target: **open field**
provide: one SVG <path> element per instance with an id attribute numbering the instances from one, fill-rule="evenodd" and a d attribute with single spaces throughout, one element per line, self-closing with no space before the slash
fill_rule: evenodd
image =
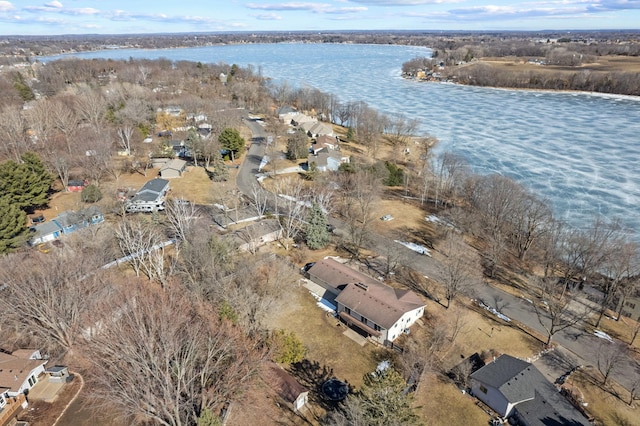
<path id="1" fill-rule="evenodd" d="M 602 56 L 598 58 L 597 62 L 589 63 L 576 67 L 530 64 L 526 58 L 510 57 L 493 58 L 495 57 L 480 58 L 480 62 L 505 69 L 523 71 L 530 71 L 551 72 L 566 71 L 575 72 L 585 70 L 600 72 L 640 72 L 640 57 L 628 56 Z"/>

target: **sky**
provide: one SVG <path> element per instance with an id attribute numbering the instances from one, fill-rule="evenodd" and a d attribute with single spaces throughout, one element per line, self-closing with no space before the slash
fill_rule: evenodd
<path id="1" fill-rule="evenodd" d="M 598 29 L 640 29 L 640 0 L 534 0 L 528 1 L 506 0 L 318 0 L 285 1 L 271 0 L 52 0 L 0 0 L 0 35 L 114 34 L 153 33 L 259 31 L 388 30 L 470 30 L 479 31 L 502 30 L 575 30 Z"/>

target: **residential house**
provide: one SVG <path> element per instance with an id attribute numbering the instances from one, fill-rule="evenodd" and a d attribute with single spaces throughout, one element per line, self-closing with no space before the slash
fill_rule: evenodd
<path id="1" fill-rule="evenodd" d="M 339 142 L 337 137 L 332 136 L 328 135 L 321 135 L 316 138 L 314 143 L 312 144 L 311 149 L 314 154 L 316 154 L 323 149 L 328 150 L 338 150 L 339 146 Z"/>
<path id="2" fill-rule="evenodd" d="M 39 378 L 45 371 L 45 365 L 47 361 L 42 359 L 38 350 L 20 350 L 9 354 L 4 352 L 0 352 L 0 388 L 5 390 L 1 393 L 7 397 L 16 397 L 27 392 L 38 382 Z"/>
<path id="3" fill-rule="evenodd" d="M 315 164 L 316 169 L 322 172 L 331 171 L 338 171 L 340 164 L 351 162 L 350 161 L 350 157 L 343 155 L 338 151 L 324 149 L 315 154 L 309 154 L 307 160 L 309 167 L 313 164 Z"/>
<path id="4" fill-rule="evenodd" d="M 161 167 L 160 172 L 160 176 L 164 179 L 177 178 L 182 176 L 186 169 L 187 162 L 183 160 L 179 159 L 172 159 L 167 162 Z"/>
<path id="5" fill-rule="evenodd" d="M 302 128 L 306 131 L 308 130 L 303 127 L 310 124 L 312 125 L 316 123 L 317 123 L 317 119 L 301 113 L 298 113 L 293 116 L 291 120 L 291 124 L 298 127 Z"/>
<path id="6" fill-rule="evenodd" d="M 310 279 L 325 289 L 330 295 L 334 295 L 339 318 L 356 331 L 381 343 L 392 342 L 402 334 L 407 333 L 409 329 L 424 313 L 425 304 L 419 296 L 410 290 L 399 289 L 388 286 L 333 259 L 327 258 L 315 263 L 307 272 Z"/>
<path id="7" fill-rule="evenodd" d="M 31 228 L 35 233 L 28 243 L 35 245 L 52 241 L 83 228 L 98 224 L 104 221 L 104 217 L 98 207 L 91 206 L 78 212 L 70 211 L 66 211 L 61 213 L 49 222 L 42 223 Z"/>
<path id="8" fill-rule="evenodd" d="M 289 408 L 296 412 L 298 412 L 307 404 L 309 391 L 303 386 L 291 375 L 281 367 L 274 363 L 269 363 L 267 366 L 267 370 L 265 373 L 265 378 L 273 389 L 277 392 L 277 396 L 282 399 Z"/>
<path id="9" fill-rule="evenodd" d="M 239 250 L 248 252 L 255 253 L 258 248 L 270 242 L 275 241 L 281 237 L 282 233 L 282 229 L 280 224 L 277 219 L 266 219 L 248 225 L 233 232 L 231 238 L 237 245 Z"/>
<path id="10" fill-rule="evenodd" d="M 127 212 L 150 212 L 164 210 L 164 202 L 169 189 L 169 181 L 161 178 L 156 178 L 146 183 L 131 199 L 126 202 L 125 208 Z"/>
<path id="11" fill-rule="evenodd" d="M 67 191 L 72 192 L 80 192 L 88 185 L 88 181 L 86 180 L 69 180 L 67 184 Z"/>
<path id="12" fill-rule="evenodd" d="M 554 385 L 549 382 L 535 366 L 527 362 L 508 355 L 503 355 L 471 374 L 473 395 L 489 406 L 503 418 L 509 418 L 515 424 L 526 426 L 541 426 L 553 424 L 576 425 L 590 425 L 588 419 L 567 400 Z"/>
<path id="13" fill-rule="evenodd" d="M 302 127 L 310 137 L 314 138 L 318 138 L 319 136 L 324 135 L 332 136 L 334 135 L 333 131 L 333 127 L 329 124 L 321 122 L 317 122 L 309 126 L 310 123 L 303 123 Z"/>

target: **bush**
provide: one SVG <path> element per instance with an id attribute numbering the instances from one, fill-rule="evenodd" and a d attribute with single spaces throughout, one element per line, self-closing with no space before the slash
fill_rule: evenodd
<path id="1" fill-rule="evenodd" d="M 304 345 L 294 333 L 283 330 L 275 330 L 271 337 L 271 342 L 275 349 L 274 360 L 279 363 L 286 364 L 290 364 L 302 361 L 304 359 L 306 352 Z"/>
<path id="2" fill-rule="evenodd" d="M 102 195 L 101 191 L 95 184 L 90 184 L 84 188 L 81 193 L 81 198 L 83 202 L 88 203 L 94 203 L 102 199 Z"/>
<path id="3" fill-rule="evenodd" d="M 386 167 L 389 173 L 388 177 L 384 181 L 385 185 L 390 186 L 401 186 L 404 182 L 404 174 L 403 170 L 394 163 L 386 162 Z"/>

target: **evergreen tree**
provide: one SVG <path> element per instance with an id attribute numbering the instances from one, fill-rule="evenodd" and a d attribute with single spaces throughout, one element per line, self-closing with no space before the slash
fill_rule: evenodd
<path id="1" fill-rule="evenodd" d="M 403 184 L 404 180 L 404 174 L 403 170 L 394 163 L 390 162 L 386 162 L 385 165 L 388 171 L 388 175 L 384 181 L 385 185 L 390 186 L 398 186 Z"/>
<path id="2" fill-rule="evenodd" d="M 391 368 L 381 371 L 377 371 L 364 376 L 364 383 L 360 391 L 349 396 L 341 413 L 336 414 L 336 424 L 344 424 L 342 423 L 372 426 L 400 425 L 405 426 L 421 424 L 419 418 L 414 411 L 412 394 L 404 394 L 406 382 L 398 372 Z"/>
<path id="3" fill-rule="evenodd" d="M 208 173 L 209 177 L 212 181 L 217 182 L 227 181 L 229 178 L 229 172 L 223 158 L 219 153 L 213 154 L 209 172 Z"/>
<path id="4" fill-rule="evenodd" d="M 102 198 L 102 194 L 98 186 L 94 185 L 95 184 L 91 184 L 84 187 L 81 193 L 81 198 L 83 202 L 88 203 L 94 203 L 98 201 Z"/>
<path id="5" fill-rule="evenodd" d="M 286 155 L 289 160 L 295 160 L 303 158 L 307 158 L 309 151 L 309 143 L 307 135 L 301 130 L 297 130 L 287 141 L 287 151 Z"/>
<path id="6" fill-rule="evenodd" d="M 241 154 L 244 150 L 245 144 L 245 140 L 241 136 L 238 130 L 231 128 L 225 128 L 219 136 L 219 141 L 222 147 L 231 151 L 232 157 L 233 162 L 236 154 Z"/>
<path id="7" fill-rule="evenodd" d="M 26 211 L 32 211 L 34 207 L 46 205 L 48 201 L 48 194 L 53 178 L 36 155 L 32 153 L 25 153 L 22 157 L 23 163 L 19 164 L 11 160 L 4 162 L 0 167 L 0 193 L 9 197 L 10 203 Z"/>
<path id="8" fill-rule="evenodd" d="M 308 247 L 314 250 L 326 247 L 330 241 L 330 236 L 327 228 L 328 222 L 326 216 L 318 204 L 314 203 L 308 217 L 305 231 L 306 237 L 306 243 Z"/>
<path id="9" fill-rule="evenodd" d="M 200 415 L 197 421 L 197 426 L 221 426 L 222 422 L 219 417 L 214 414 L 211 409 L 205 408 Z"/>
<path id="10" fill-rule="evenodd" d="M 4 196 L 0 198 L 0 254 L 7 253 L 24 244 L 28 237 L 28 229 L 26 226 L 26 214 L 17 206 L 11 203 L 10 197 Z"/>

